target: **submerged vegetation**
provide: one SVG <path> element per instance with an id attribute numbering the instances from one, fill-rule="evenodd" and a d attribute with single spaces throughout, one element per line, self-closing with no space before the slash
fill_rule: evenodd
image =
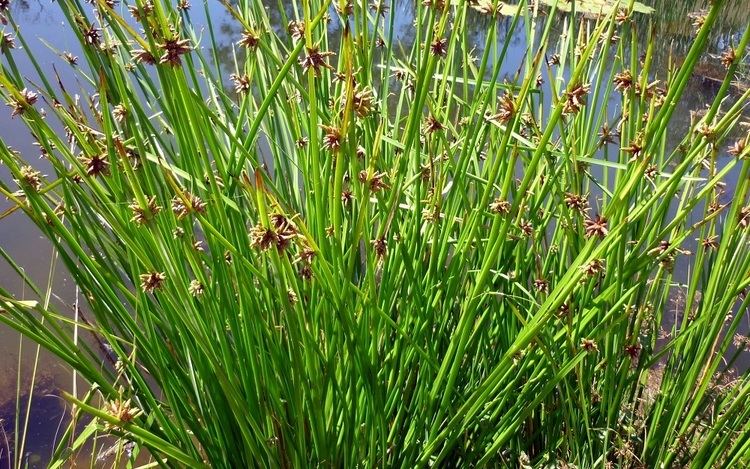
<path id="1" fill-rule="evenodd" d="M 694 20 L 695 36 L 687 54 L 663 69 L 653 69 L 656 40 L 641 48 L 633 2 L 581 16 L 569 1 L 524 2 L 511 6 L 492 0 L 417 1 L 414 44 L 404 45 L 393 40 L 396 9 L 381 1 L 297 0 L 277 5 L 287 30 L 274 30 L 262 2 L 247 0 L 224 4 L 243 31 L 236 39 L 231 77 L 219 67 L 214 23 L 194 27 L 189 2 L 59 0 L 59 7 L 81 43 L 81 56 L 59 52 L 85 86 L 76 92 L 56 74 L 43 73 L 5 1 L 0 0 L 3 29 L 0 92 L 16 119 L 22 119 L 51 170 L 42 172 L 36 155 L 21 154 L 0 142 L 0 158 L 14 179 L 0 182 L 0 193 L 21 211 L 44 232 L 87 300 L 73 314 L 49 301 L 21 301 L 0 287 L 0 320 L 48 349 L 92 386 L 67 397 L 76 412 L 54 456 L 57 467 L 101 433 L 118 437 L 118 458 L 148 457 L 166 466 L 265 467 L 741 467 L 750 465 L 750 373 L 735 366 L 750 340 L 742 334 L 750 284 L 750 146 L 741 121 L 750 93 L 739 94 L 732 86 L 750 39 L 749 26 L 720 58 L 726 72 L 711 106 L 697 115 L 674 149 L 667 141 L 671 121 L 725 0 L 717 0 Z M 486 22 L 485 42 L 476 48 L 466 30 L 480 15 Z M 508 54 L 510 38 L 521 32 L 528 51 L 516 64 Z M 37 66 L 38 77 L 23 77 L 16 64 L 21 53 Z M 50 296 L 15 266 L 41 299 Z M 96 417 L 83 426 L 82 413 Z"/>

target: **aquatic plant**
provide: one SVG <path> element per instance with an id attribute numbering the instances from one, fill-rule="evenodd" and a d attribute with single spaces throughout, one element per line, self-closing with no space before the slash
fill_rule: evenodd
<path id="1" fill-rule="evenodd" d="M 747 371 L 733 371 L 748 342 L 740 327 L 750 299 L 748 138 L 739 124 L 750 93 L 729 95 L 750 38 L 750 27 L 740 36 L 713 104 L 697 117 L 676 146 L 666 142 L 675 112 L 725 0 L 716 0 L 702 17 L 688 55 L 665 70 L 652 69 L 655 41 L 639 45 L 632 1 L 599 15 L 558 12 L 558 3 L 426 0 L 415 5 L 414 44 L 394 41 L 395 9 L 380 1 L 296 0 L 273 11 L 289 29 L 275 31 L 261 2 L 242 0 L 224 5 L 242 30 L 232 51 L 234 71 L 219 66 L 216 26 L 207 14 L 205 35 L 191 22 L 189 3 L 60 0 L 59 6 L 81 42 L 81 58 L 59 51 L 87 87 L 76 95 L 42 68 L 7 10 L 0 93 L 37 142 L 51 171 L 35 169 L 37 156 L 19 154 L 2 142 L 0 156 L 15 180 L 1 182 L 0 191 L 46 235 L 87 300 L 74 317 L 46 302 L 22 301 L 0 289 L 0 320 L 50 350 L 92 387 L 66 398 L 77 410 L 52 462 L 57 468 L 99 433 L 116 436 L 125 458 L 148 452 L 158 465 L 200 467 L 519 466 L 526 467 L 725 467 L 750 465 L 750 382 Z M 528 43 L 528 53 L 516 64 L 508 55 L 510 40 L 520 32 Z M 482 46 L 477 52 L 465 26 L 480 17 L 487 24 Z M 28 80 L 17 68 L 15 54 L 27 54 L 39 76 Z M 83 430 L 76 424 L 83 413 L 96 417 Z M 686 279 L 675 278 L 675 265 L 686 265 Z M 619 115 L 610 115 L 608 102 L 619 101 Z M 41 297 L 45 294 L 18 268 L 19 273 Z M 733 158 L 719 157 L 728 146 Z"/>

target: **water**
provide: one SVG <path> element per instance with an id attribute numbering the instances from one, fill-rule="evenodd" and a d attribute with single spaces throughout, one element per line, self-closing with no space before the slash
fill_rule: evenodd
<path id="1" fill-rule="evenodd" d="M 59 424 L 67 416 L 61 401 L 55 394 L 61 389 L 71 390 L 73 374 L 43 352 L 39 355 L 35 388 L 31 386 L 31 371 L 36 360 L 36 347 L 28 341 L 20 342 L 16 334 L 3 327 L 0 331 L 0 416 L 5 433 L 12 432 L 16 416 L 16 396 L 20 388 L 21 408 L 25 408 L 29 395 L 33 397 L 25 459 L 30 467 L 43 467 L 51 452 Z M 64 25 L 57 5 L 47 0 L 20 0 L 12 4 L 13 15 L 45 73 L 51 73 L 54 65 L 64 83 L 74 90 L 79 86 L 71 70 L 59 54 L 66 51 L 81 55 L 77 40 Z M 675 114 L 675 128 L 686 129 L 690 122 L 690 111 L 704 108 L 711 100 L 724 73 L 716 58 L 744 28 L 750 15 L 750 0 L 732 0 L 713 34 L 711 50 L 699 67 L 700 74 L 691 80 L 683 101 Z M 43 289 L 47 284 L 50 270 L 55 264 L 51 248 L 32 224 L 19 212 L 0 220 L 0 244 Z M 654 21 L 655 36 L 660 42 L 656 56 L 656 70 L 665 63 L 670 52 L 679 58 L 687 52 L 694 29 L 688 17 L 689 13 L 706 7 L 709 0 L 644 0 L 657 11 L 650 19 Z M 231 45 L 238 39 L 240 30 L 218 1 L 211 0 L 208 7 L 219 32 L 220 58 L 228 75 L 232 67 Z M 20 120 L 12 118 L 3 105 L 0 114 L 0 138 L 24 154 L 38 153 L 27 130 Z M 398 40 L 407 45 L 413 40 L 414 0 L 394 1 L 391 7 L 397 10 L 395 33 Z M 62 311 L 71 311 L 76 299 L 75 288 L 67 274 L 58 267 L 52 282 L 55 297 L 51 298 Z M 22 297 L 28 297 L 28 292 L 12 269 L 0 260 L 0 284 Z M 519 34 L 512 42 L 505 73 L 513 74 L 526 52 L 523 37 Z M 477 17 L 469 37 L 477 44 L 484 44 L 485 18 Z M 275 0 L 265 0 L 275 29 L 284 29 Z M 199 36 L 206 18 L 202 16 L 202 6 L 196 1 L 191 16 Z M 6 467 L 7 450 L 4 439 L 0 433 L 0 467 Z M 20 68 L 31 76 L 36 76 L 30 64 L 18 53 Z M 649 18 L 638 16 L 645 41 Z M 0 199 L 0 215 L 12 206 L 6 201 Z M 54 50 L 41 41 L 40 37 L 53 41 Z M 0 178 L 8 179 L 8 172 L 0 166 Z M 678 131 L 671 134 L 676 138 L 683 133 Z M 334 20 L 329 28 L 339 27 Z M 44 169 L 44 162 L 40 160 L 39 168 Z M 726 197 L 731 197 L 731 186 Z"/>

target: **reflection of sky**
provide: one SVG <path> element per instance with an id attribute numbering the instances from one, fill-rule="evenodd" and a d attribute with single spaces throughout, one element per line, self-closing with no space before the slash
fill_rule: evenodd
<path id="1" fill-rule="evenodd" d="M 25 0 L 13 4 L 13 15 L 44 72 L 49 72 L 55 66 L 68 90 L 73 93 L 81 87 L 72 69 L 58 54 L 68 51 L 82 58 L 81 49 L 75 37 L 63 22 L 57 5 L 46 0 Z M 0 221 L 0 244 L 44 287 L 50 266 L 51 248 L 32 224 L 20 212 Z M 669 0 L 645 1 L 656 8 L 658 37 L 665 47 L 657 47 L 656 70 L 663 64 L 668 50 L 672 49 L 677 55 L 684 54 L 694 30 L 686 14 L 706 5 L 709 0 L 688 0 L 680 2 Z M 668 134 L 668 145 L 672 147 L 677 144 L 690 124 L 690 110 L 703 108 L 710 102 L 717 86 L 695 77 L 690 83 L 673 117 L 673 129 Z M 218 1 L 209 0 L 208 6 L 219 41 L 219 57 L 227 77 L 233 68 L 232 50 L 242 31 Z M 718 53 L 739 36 L 738 30 L 747 23 L 748 0 L 729 2 L 729 9 L 713 40 L 712 52 Z M 38 149 L 30 144 L 33 140 L 19 118 L 13 119 L 5 106 L 0 106 L 0 138 L 26 156 L 38 154 Z M 414 0 L 394 1 L 391 6 L 395 11 L 394 36 L 401 47 L 394 47 L 395 54 L 408 49 L 414 39 Z M 511 77 L 522 66 L 526 52 L 523 26 L 519 24 L 516 34 L 512 37 L 506 61 L 501 70 L 499 81 Z M 286 19 L 294 16 L 290 3 L 265 0 L 273 30 L 280 35 L 286 35 Z M 473 27 L 467 32 L 470 43 L 477 46 L 474 55 L 481 56 L 479 46 L 485 43 L 489 24 L 486 18 L 472 13 L 468 22 Z M 202 38 L 202 47 L 210 46 L 203 4 L 196 0 L 189 15 L 197 38 Z M 22 290 L 16 275 L 6 263 L 0 261 L 0 284 L 20 294 Z M 18 343 L 3 327 L 0 331 L 0 354 L 12 358 Z M 74 287 L 62 272 L 55 281 L 55 291 L 68 302 L 72 302 Z M 15 53 L 19 66 L 32 82 L 39 83 L 30 62 L 23 53 Z M 608 106 L 609 123 L 613 125 L 619 112 L 619 95 L 614 93 Z M 505 39 L 511 20 L 503 19 L 498 27 L 499 49 Z M 737 175 L 735 171 L 729 178 L 729 188 L 722 203 L 730 199 Z M 15 377 L 12 382 L 0 383 L 0 398 L 15 385 Z M 46 175 L 51 173 L 48 164 L 40 159 L 37 165 Z M 329 31 L 336 32 L 340 26 L 333 13 Z M 52 362 L 43 361 L 40 373 L 49 372 L 53 367 Z M 0 374 L 14 377 L 15 373 L 2 373 L 9 364 L 0 360 Z M 337 34 L 332 34 L 330 48 L 337 50 Z M 10 207 L 8 201 L 0 200 L 0 212 Z M 7 170 L 0 166 L 0 178 L 8 180 Z M 130 18 L 125 5 L 119 4 L 123 17 Z M 646 31 L 646 19 L 642 17 L 642 32 Z M 279 4 L 287 5 L 283 14 L 278 9 Z M 494 64 L 491 55 L 488 67 L 488 74 Z M 722 165 L 727 162 L 725 152 L 720 160 Z M 547 105 L 550 99 L 548 91 L 545 95 Z M 50 46 L 46 45 L 39 38 L 44 38 Z M 86 67 L 83 57 L 80 65 Z M 617 150 L 613 146 L 610 155 Z"/>

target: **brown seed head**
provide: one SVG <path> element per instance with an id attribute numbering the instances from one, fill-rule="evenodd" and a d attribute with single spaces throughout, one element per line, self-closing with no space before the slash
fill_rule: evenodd
<path id="1" fill-rule="evenodd" d="M 7 33 L 3 33 L 0 37 L 0 49 L 5 50 L 15 49 L 15 40 L 13 36 L 11 34 Z"/>
<path id="2" fill-rule="evenodd" d="M 36 103 L 38 99 L 38 95 L 34 92 L 24 88 L 19 93 L 21 98 L 11 98 L 8 104 L 13 110 L 11 116 L 14 117 L 18 115 L 22 115 Z"/>
<path id="3" fill-rule="evenodd" d="M 152 196 L 147 201 L 147 206 L 143 208 L 135 198 L 129 206 L 133 214 L 131 221 L 139 225 L 144 225 L 150 221 L 161 211 L 162 207 L 156 204 L 156 196 Z"/>
<path id="4" fill-rule="evenodd" d="M 242 95 L 246 94 L 250 91 L 251 87 L 250 79 L 247 74 L 240 75 L 236 74 L 231 74 L 229 79 L 233 82 L 235 91 L 238 94 Z"/>
<path id="5" fill-rule="evenodd" d="M 593 340 L 585 338 L 581 340 L 581 348 L 582 348 L 587 352 L 594 352 L 598 351 L 598 347 L 595 341 Z"/>
<path id="6" fill-rule="evenodd" d="M 85 44 L 90 46 L 99 47 L 100 43 L 100 35 L 101 29 L 97 28 L 92 24 L 85 28 L 82 33 Z"/>
<path id="7" fill-rule="evenodd" d="M 387 243 L 385 237 L 381 237 L 371 241 L 374 250 L 377 257 L 381 259 L 386 255 L 387 247 Z"/>
<path id="8" fill-rule="evenodd" d="M 511 208 L 511 203 L 508 201 L 498 196 L 494 201 L 490 203 L 489 208 L 492 213 L 504 215 L 509 213 Z"/>
<path id="9" fill-rule="evenodd" d="M 174 37 L 164 41 L 158 45 L 164 52 L 159 59 L 159 64 L 168 64 L 169 66 L 176 67 L 181 65 L 181 56 L 189 53 L 192 49 L 190 46 L 190 41 L 187 39 L 179 39 L 178 37 Z"/>
<path id="10" fill-rule="evenodd" d="M 278 236 L 274 230 L 266 227 L 259 223 L 250 230 L 250 234 L 251 246 L 262 251 L 267 251 L 270 247 L 275 245 L 278 241 Z"/>
<path id="11" fill-rule="evenodd" d="M 597 215 L 595 219 L 587 218 L 584 223 L 586 237 L 595 237 L 604 238 L 608 233 L 608 224 L 606 218 L 602 217 L 601 215 Z"/>
<path id="12" fill-rule="evenodd" d="M 150 15 L 154 11 L 154 6 L 152 2 L 148 1 L 149 2 L 144 2 L 140 5 L 131 5 L 127 7 L 129 11 L 135 20 L 140 22 L 146 17 Z"/>
<path id="13" fill-rule="evenodd" d="M 128 115 L 128 111 L 126 107 L 122 104 L 115 105 L 112 112 L 113 116 L 117 122 L 123 122 L 127 116 Z"/>
<path id="14" fill-rule="evenodd" d="M 590 89 L 590 84 L 578 84 L 568 91 L 565 92 L 566 98 L 563 109 L 563 113 L 568 114 L 574 114 L 579 112 L 582 107 L 586 105 L 586 97 Z"/>
<path id="15" fill-rule="evenodd" d="M 299 60 L 300 65 L 305 72 L 312 70 L 316 77 L 320 76 L 320 69 L 323 68 L 333 70 L 333 67 L 325 61 L 326 58 L 335 55 L 335 53 L 330 51 L 322 52 L 319 51 L 318 47 L 313 47 L 311 48 L 306 48 L 306 56 Z"/>
<path id="16" fill-rule="evenodd" d="M 28 187 L 35 192 L 41 188 L 42 182 L 41 177 L 41 173 L 28 165 L 26 165 L 19 168 L 20 178 L 20 182 L 24 185 Z"/>
<path id="17" fill-rule="evenodd" d="M 340 149 L 342 142 L 343 138 L 341 133 L 338 127 L 321 125 L 320 127 L 323 129 L 324 133 L 322 143 L 324 149 L 332 152 L 336 152 Z"/>
<path id="18" fill-rule="evenodd" d="M 152 271 L 140 275 L 140 279 L 141 283 L 140 285 L 144 292 L 148 293 L 152 293 L 162 287 L 166 277 L 165 272 L 160 272 Z"/>
<path id="19" fill-rule="evenodd" d="M 541 293 L 548 293 L 549 291 L 549 282 L 544 279 L 540 278 L 533 280 L 533 285 L 536 290 Z"/>
<path id="20" fill-rule="evenodd" d="M 718 236 L 716 235 L 711 235 L 700 241 L 705 250 L 711 249 L 714 250 L 718 249 L 719 245 L 718 240 Z"/>
<path id="21" fill-rule="evenodd" d="M 584 196 L 573 193 L 567 192 L 564 197 L 564 201 L 567 207 L 581 214 L 585 214 L 588 209 L 588 198 Z"/>
<path id="22" fill-rule="evenodd" d="M 103 410 L 108 415 L 116 419 L 119 423 L 113 423 L 107 422 L 105 425 L 105 429 L 109 431 L 123 425 L 131 422 L 136 418 L 141 415 L 142 411 L 132 405 L 130 399 L 124 401 L 120 399 L 116 399 L 116 400 L 108 402 Z"/>
<path id="23" fill-rule="evenodd" d="M 242 34 L 240 39 L 237 44 L 250 50 L 255 51 L 258 47 L 260 43 L 260 36 L 256 32 L 249 30 L 245 30 Z"/>
<path id="24" fill-rule="evenodd" d="M 353 100 L 352 105 L 355 112 L 358 117 L 363 118 L 367 117 L 371 112 L 374 106 L 374 94 L 372 88 L 368 87 L 360 89 L 357 87 L 353 96 Z"/>
<path id="25" fill-rule="evenodd" d="M 510 94 L 506 92 L 500 100 L 499 105 L 499 109 L 498 113 L 489 117 L 489 119 L 499 122 L 503 124 L 506 124 L 512 119 L 516 112 L 514 97 Z"/>
<path id="26" fill-rule="evenodd" d="M 432 114 L 427 117 L 425 121 L 424 128 L 425 133 L 433 133 L 444 130 L 444 125 Z"/>
<path id="27" fill-rule="evenodd" d="M 445 57 L 447 54 L 448 44 L 448 40 L 445 38 L 436 37 L 430 45 L 430 50 L 431 54 L 440 57 Z"/>
<path id="28" fill-rule="evenodd" d="M 190 282 L 188 288 L 188 292 L 194 297 L 201 297 L 205 292 L 205 287 L 199 280 L 195 279 Z"/>
<path id="29" fill-rule="evenodd" d="M 736 52 L 734 48 L 731 47 L 725 51 L 721 55 L 720 60 L 721 64 L 726 68 L 724 69 L 729 69 L 733 65 L 737 58 L 736 56 Z"/>
<path id="30" fill-rule="evenodd" d="M 72 66 L 73 66 L 77 65 L 78 61 L 78 57 L 69 52 L 64 52 L 63 54 L 63 58 Z"/>
<path id="31" fill-rule="evenodd" d="M 629 20 L 630 16 L 630 14 L 627 8 L 621 7 L 623 8 L 619 8 L 615 16 L 615 20 L 618 25 L 622 25 L 627 21 Z"/>
<path id="32" fill-rule="evenodd" d="M 633 78 L 632 74 L 629 69 L 622 72 L 618 73 L 614 76 L 613 82 L 615 85 L 615 89 L 624 93 L 630 89 L 633 85 Z"/>
<path id="33" fill-rule="evenodd" d="M 738 215 L 738 225 L 744 229 L 750 226 L 750 206 L 744 206 L 740 211 Z"/>
<path id="34" fill-rule="evenodd" d="M 605 263 L 604 259 L 594 259 L 585 264 L 580 267 L 581 271 L 588 277 L 594 277 L 605 273 Z"/>
<path id="35" fill-rule="evenodd" d="M 157 63 L 155 57 L 148 51 L 140 49 L 132 50 L 132 56 L 135 63 L 144 63 L 150 65 Z"/>
<path id="36" fill-rule="evenodd" d="M 641 349 L 641 347 L 639 343 L 635 343 L 635 344 L 625 346 L 624 349 L 625 354 L 632 360 L 638 359 L 637 358 Z"/>
<path id="37" fill-rule="evenodd" d="M 304 40 L 305 36 L 305 25 L 304 21 L 291 20 L 288 24 L 287 29 L 291 37 L 295 42 L 299 41 Z"/>
<path id="38" fill-rule="evenodd" d="M 83 156 L 79 157 L 79 161 L 86 167 L 86 175 L 91 177 L 104 176 L 108 176 L 110 173 L 109 169 L 110 165 L 108 160 L 108 156 L 106 153 L 91 155 L 90 157 Z"/>
<path id="39" fill-rule="evenodd" d="M 739 157 L 743 152 L 745 150 L 746 144 L 747 139 L 740 139 L 734 142 L 734 143 L 727 151 L 728 154 L 735 157 Z"/>

